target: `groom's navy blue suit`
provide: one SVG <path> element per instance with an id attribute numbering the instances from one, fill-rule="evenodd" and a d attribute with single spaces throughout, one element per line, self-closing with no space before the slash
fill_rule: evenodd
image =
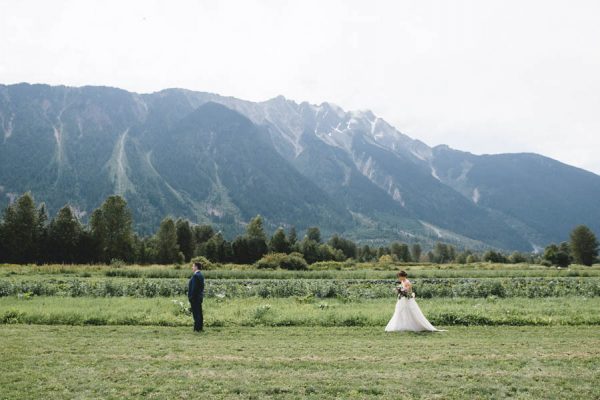
<path id="1" fill-rule="evenodd" d="M 202 331 L 203 327 L 203 316 L 202 305 L 204 294 L 205 280 L 203 275 L 200 271 L 196 271 L 192 276 L 189 282 L 188 293 L 188 297 L 191 307 L 194 320 L 194 331 Z"/>

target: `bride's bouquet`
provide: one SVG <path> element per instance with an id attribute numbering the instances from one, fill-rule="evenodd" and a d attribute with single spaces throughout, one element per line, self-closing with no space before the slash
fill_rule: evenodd
<path id="1" fill-rule="evenodd" d="M 401 299 L 403 297 L 410 298 L 414 298 L 415 296 L 414 292 L 411 290 L 407 289 L 400 283 L 398 283 L 395 288 L 398 296 L 398 299 Z"/>

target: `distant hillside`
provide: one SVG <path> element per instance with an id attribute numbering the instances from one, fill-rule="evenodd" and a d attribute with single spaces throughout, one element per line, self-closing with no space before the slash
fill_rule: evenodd
<path id="1" fill-rule="evenodd" d="M 442 241 L 472 248 L 496 247 L 503 249 L 530 250 L 566 239 L 571 228 L 583 223 L 600 233 L 600 176 L 533 154 L 507 154 L 478 156 L 441 146 L 432 148 L 403 134 L 370 112 L 347 112 L 332 104 L 298 104 L 280 97 L 257 103 L 211 94 L 174 88 L 151 94 L 138 94 L 108 87 L 73 87 L 20 84 L 0 87 L 0 205 L 5 206 L 18 194 L 31 190 L 38 201 L 45 201 L 52 213 L 68 202 L 78 209 L 83 220 L 111 193 L 123 194 L 132 208 L 138 231 L 152 233 L 164 216 L 185 217 L 196 223 L 214 223 L 228 235 L 239 233 L 250 218 L 261 213 L 268 229 L 294 225 L 300 231 L 313 224 L 322 228 L 324 235 L 337 232 L 356 240 L 375 243 L 393 240 L 428 243 Z"/>

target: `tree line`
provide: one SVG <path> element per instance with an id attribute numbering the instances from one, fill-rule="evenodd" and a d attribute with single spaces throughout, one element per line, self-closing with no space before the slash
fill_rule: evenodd
<path id="1" fill-rule="evenodd" d="M 425 253 L 420 244 L 392 243 L 387 246 L 360 245 L 336 234 L 325 242 L 318 227 L 309 227 L 301 240 L 293 226 L 287 231 L 280 227 L 269 237 L 264 230 L 262 216 L 257 216 L 248 223 L 245 233 L 229 241 L 210 225 L 194 225 L 183 219 L 164 218 L 154 236 L 140 237 L 133 231 L 133 220 L 125 199 L 116 195 L 108 197 L 101 206 L 92 213 L 88 225 L 83 225 L 71 207 L 66 204 L 50 221 L 44 204 L 37 206 L 31 194 L 25 193 L 5 209 L 0 224 L 0 262 L 19 263 L 77 263 L 81 264 L 104 263 L 170 264 L 186 262 L 199 256 L 216 263 L 253 264 L 269 254 L 291 255 L 292 259 L 271 257 L 262 265 L 269 265 L 269 260 L 276 260 L 279 264 L 289 262 L 291 268 L 298 268 L 298 261 L 310 264 L 321 261 L 344 261 L 351 259 L 360 262 L 399 262 L 470 263 L 484 261 L 499 263 L 542 263 L 565 266 L 573 262 L 591 266 L 598 254 L 598 242 L 592 231 L 583 225 L 574 229 L 569 243 L 548 246 L 543 255 L 515 252 L 509 255 L 491 250 L 482 254 L 468 250 L 458 250 L 450 244 L 438 243 Z"/>

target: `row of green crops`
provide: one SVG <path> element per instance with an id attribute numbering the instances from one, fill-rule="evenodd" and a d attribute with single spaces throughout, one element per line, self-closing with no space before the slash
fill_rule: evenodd
<path id="1" fill-rule="evenodd" d="M 494 296 L 500 298 L 509 297 L 526 297 L 530 298 L 575 296 L 592 297 L 600 296 L 600 278 L 431 278 L 413 279 L 413 285 L 418 298 L 456 297 L 479 298 Z M 394 296 L 394 280 L 345 280 L 315 279 L 259 280 L 211 279 L 206 281 L 206 297 L 231 298 L 261 297 L 266 298 L 303 297 L 336 298 L 352 300 L 374 298 L 389 298 Z M 122 296 L 145 297 L 163 297 L 183 295 L 187 293 L 187 279 L 177 279 L 80 278 L 52 278 L 33 277 L 29 278 L 7 278 L 0 280 L 0 296 L 23 295 L 84 297 L 117 297 Z"/>
<path id="2" fill-rule="evenodd" d="M 418 278 L 485 278 L 528 277 L 600 277 L 600 265 L 592 267 L 574 266 L 564 269 L 522 264 L 516 265 L 490 264 L 485 263 L 475 265 L 400 265 L 384 270 L 379 269 L 376 264 L 367 264 L 363 267 L 356 266 L 352 269 L 329 269 L 323 270 L 319 269 L 304 271 L 270 270 L 258 270 L 249 265 L 226 265 L 219 269 L 204 271 L 205 276 L 209 279 L 394 279 L 397 271 L 402 268 L 407 271 L 411 279 Z M 191 271 L 188 265 L 177 265 L 127 266 L 118 268 L 104 265 L 16 265 L 0 264 L 0 277 L 34 276 L 45 275 L 72 277 L 112 277 L 162 279 L 180 279 L 189 278 Z"/>

